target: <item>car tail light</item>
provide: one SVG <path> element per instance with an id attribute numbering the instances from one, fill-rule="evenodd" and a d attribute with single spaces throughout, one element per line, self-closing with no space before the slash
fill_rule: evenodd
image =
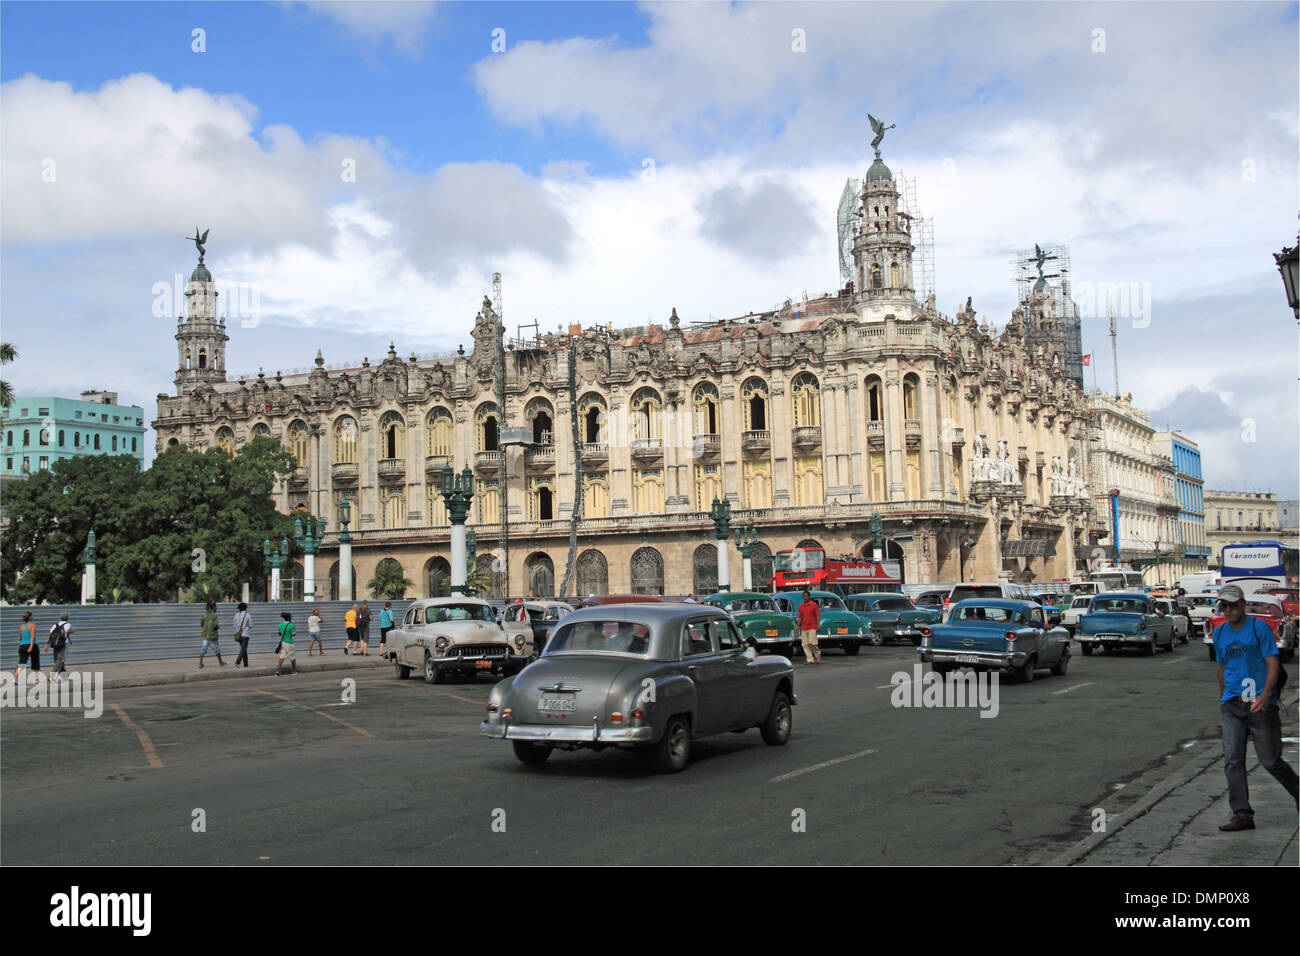
<path id="1" fill-rule="evenodd" d="M 621 723 L 623 720 L 623 714 L 615 712 L 610 715 L 610 721 L 614 723 Z"/>
<path id="2" fill-rule="evenodd" d="M 502 716 L 508 718 L 512 717 L 513 712 L 511 708 L 505 708 L 502 712 Z"/>
<path id="3" fill-rule="evenodd" d="M 920 632 L 923 637 L 930 637 L 932 634 L 932 630 L 927 627 L 921 627 Z"/>
<path id="4" fill-rule="evenodd" d="M 635 719 L 643 719 L 647 716 L 645 712 L 640 710 L 633 711 L 632 717 Z"/>
<path id="5" fill-rule="evenodd" d="M 487 706 L 487 711 L 490 713 L 495 713 L 498 709 L 496 705 L 489 703 Z"/>
<path id="6" fill-rule="evenodd" d="M 1005 636 L 1008 641 L 1014 642 L 1017 638 L 1016 632 L 1012 631 L 1008 631 Z"/>

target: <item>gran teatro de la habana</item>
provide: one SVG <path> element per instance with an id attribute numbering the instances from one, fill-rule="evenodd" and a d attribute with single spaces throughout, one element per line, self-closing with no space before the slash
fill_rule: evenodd
<path id="1" fill-rule="evenodd" d="M 716 590 L 718 569 L 712 503 L 729 501 L 732 525 L 754 526 L 753 580 L 760 588 L 771 578 L 773 553 L 798 546 L 822 548 L 830 555 L 872 555 L 871 517 L 883 519 L 885 555 L 907 583 L 1008 579 L 1044 582 L 1073 576 L 1105 530 L 1085 487 L 1093 421 L 1081 383 L 1066 365 L 1059 290 L 1041 280 L 1024 296 L 1002 333 L 978 322 L 970 301 L 950 319 L 917 297 L 913 282 L 914 222 L 900 207 L 900 184 L 877 154 L 861 185 L 845 247 L 853 276 L 839 292 L 758 314 L 708 323 L 683 321 L 673 307 L 663 324 L 634 329 L 591 328 L 510 341 L 488 297 L 473 321 L 472 348 L 442 358 L 404 358 L 390 345 L 382 361 L 328 370 L 319 351 L 309 372 L 227 381 L 225 319 L 217 314 L 217 284 L 201 260 L 186 287 L 186 314 L 178 321 L 176 395 L 158 395 L 157 447 L 235 448 L 259 435 L 272 435 L 290 449 L 299 466 L 276 490 L 280 511 L 304 508 L 328 523 L 317 565 L 318 595 L 337 597 L 340 504 L 350 501 L 354 577 L 359 595 L 382 561 L 396 561 L 414 585 L 407 598 L 447 593 L 450 572 L 449 518 L 438 484 L 445 464 L 475 477 L 468 523 L 492 595 L 555 594 L 565 570 L 573 502 L 582 502 L 571 593 L 696 594 Z M 729 540 L 732 587 L 740 587 L 740 552 Z M 302 594 L 300 563 L 283 574 Z"/>

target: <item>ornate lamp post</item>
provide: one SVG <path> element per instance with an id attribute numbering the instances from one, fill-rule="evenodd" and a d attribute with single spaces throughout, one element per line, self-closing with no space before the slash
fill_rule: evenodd
<path id="1" fill-rule="evenodd" d="M 472 501 L 474 481 L 472 471 L 467 465 L 459 475 L 454 473 L 450 464 L 445 464 L 440 474 L 439 488 L 448 512 L 451 524 L 451 589 L 453 594 L 464 594 L 467 569 L 467 544 L 465 524 Z"/>
<path id="2" fill-rule="evenodd" d="M 95 534 L 92 528 L 89 532 L 84 553 L 85 570 L 84 571 L 82 604 L 95 604 L 96 598 Z"/>
<path id="3" fill-rule="evenodd" d="M 270 601 L 280 601 L 281 568 L 286 564 L 290 554 L 290 546 L 287 538 L 282 538 L 279 550 L 272 550 L 272 546 L 269 538 L 264 540 L 263 549 L 264 556 L 272 566 Z"/>
<path id="4" fill-rule="evenodd" d="M 873 513 L 869 520 L 869 527 L 873 545 L 873 561 L 877 563 L 882 563 L 884 554 L 883 547 L 884 542 L 883 525 L 883 521 L 878 513 Z"/>
<path id="5" fill-rule="evenodd" d="M 352 548 L 348 525 L 351 520 L 351 503 L 345 496 L 339 507 L 339 515 L 341 527 L 339 538 L 339 599 L 343 601 L 350 601 L 354 599 L 352 569 Z"/>
<path id="6" fill-rule="evenodd" d="M 728 539 L 730 531 L 730 516 L 731 510 L 730 503 L 725 500 L 714 499 L 710 514 L 715 527 L 715 536 L 717 547 L 718 577 L 718 585 L 719 591 L 725 591 L 730 589 L 728 557 Z"/>
<path id="7" fill-rule="evenodd" d="M 745 591 L 753 590 L 752 571 L 752 554 L 757 543 L 757 528 L 753 525 L 739 526 L 734 529 L 734 540 L 742 556 L 743 565 L 743 580 Z"/>
<path id="8" fill-rule="evenodd" d="M 1280 253 L 1274 253 L 1274 258 L 1283 280 L 1288 302 L 1296 317 L 1300 322 L 1300 301 L 1297 290 L 1300 267 L 1300 246 L 1284 247 Z"/>
<path id="9" fill-rule="evenodd" d="M 294 542 L 304 554 L 304 601 L 313 603 L 316 599 L 315 574 L 315 557 L 319 550 L 324 532 L 324 519 L 317 519 L 313 524 L 313 519 L 308 517 L 305 532 L 301 519 L 295 519 L 294 528 Z M 342 571 L 340 566 L 340 576 Z"/>

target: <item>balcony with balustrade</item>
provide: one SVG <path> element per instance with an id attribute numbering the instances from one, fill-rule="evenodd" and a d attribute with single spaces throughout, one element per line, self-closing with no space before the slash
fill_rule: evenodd
<path id="1" fill-rule="evenodd" d="M 741 440 L 742 450 L 745 455 L 751 457 L 756 457 L 764 455 L 770 451 L 771 443 L 771 435 L 769 430 L 748 430 L 741 433 Z"/>
<path id="2" fill-rule="evenodd" d="M 579 450 L 583 464 L 607 462 L 609 455 L 609 445 L 605 442 L 585 442 L 580 445 Z"/>
<path id="3" fill-rule="evenodd" d="M 381 484 L 400 484 L 405 480 L 406 464 L 405 459 L 394 458 L 390 459 L 379 459 L 377 473 L 378 479 Z"/>
<path id="4" fill-rule="evenodd" d="M 436 479 L 444 467 L 452 464 L 451 456 L 447 454 L 426 455 L 425 460 L 424 468 L 426 476 L 431 479 Z"/>
<path id="5" fill-rule="evenodd" d="M 525 453 L 525 467 L 530 472 L 548 472 L 554 470 L 556 459 L 556 449 L 554 444 L 546 444 L 544 445 L 532 445 L 527 447 Z"/>
<path id="6" fill-rule="evenodd" d="M 661 438 L 639 438 L 631 440 L 631 456 L 639 462 L 649 462 L 663 460 L 663 443 Z"/>
<path id="7" fill-rule="evenodd" d="M 477 451 L 474 457 L 474 466 L 476 471 L 486 474 L 495 474 L 502 468 L 504 460 L 504 452 L 500 450 Z"/>
<path id="8" fill-rule="evenodd" d="M 703 433 L 694 435 L 693 448 L 693 457 L 700 461 L 714 461 L 719 457 L 721 450 L 721 436 L 713 433 Z"/>
<path id="9" fill-rule="evenodd" d="M 801 426 L 793 429 L 792 438 L 792 443 L 795 449 L 800 452 L 808 452 L 821 447 L 822 441 L 822 426 Z"/>
<path id="10" fill-rule="evenodd" d="M 339 486 L 357 485 L 359 477 L 359 465 L 355 462 L 333 462 L 331 466 L 331 478 L 334 485 Z"/>

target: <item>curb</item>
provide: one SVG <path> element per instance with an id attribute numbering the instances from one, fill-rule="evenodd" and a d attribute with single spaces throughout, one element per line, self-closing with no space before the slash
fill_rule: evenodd
<path id="1" fill-rule="evenodd" d="M 276 672 L 274 666 L 263 666 L 256 668 L 232 668 L 230 673 L 219 667 L 216 674 L 188 672 L 166 675 L 109 678 L 104 681 L 104 689 L 113 689 L 251 678 L 273 676 Z M 300 664 L 297 671 L 301 674 L 305 674 L 370 667 L 387 666 L 387 662 L 339 662 Z"/>

